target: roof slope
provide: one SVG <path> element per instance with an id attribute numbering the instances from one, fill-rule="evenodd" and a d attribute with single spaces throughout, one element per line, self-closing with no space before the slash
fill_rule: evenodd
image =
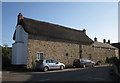
<path id="1" fill-rule="evenodd" d="M 55 38 L 64 39 L 68 40 L 77 41 L 83 43 L 89 43 L 87 44 L 92 43 L 94 42 L 85 34 L 86 33 L 82 31 L 69 28 L 55 24 L 50 23 L 46 22 L 39 21 L 31 19 L 24 17 L 19 21 L 18 25 L 22 25 L 25 31 L 30 34 L 40 36 L 45 36 Z M 12 38 L 15 40 L 15 37 Z"/>
<path id="2" fill-rule="evenodd" d="M 120 48 L 120 42 L 116 43 L 111 43 L 111 45 L 118 48 L 119 50 Z"/>
<path id="3" fill-rule="evenodd" d="M 95 42 L 93 43 L 94 47 L 99 47 L 106 48 L 110 48 L 117 49 L 117 48 L 109 44 L 100 42 Z"/>

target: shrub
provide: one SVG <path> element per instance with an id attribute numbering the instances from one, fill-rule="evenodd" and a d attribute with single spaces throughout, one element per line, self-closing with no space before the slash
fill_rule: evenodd
<path id="1" fill-rule="evenodd" d="M 106 63 L 101 60 L 100 60 L 98 61 L 97 61 L 96 65 L 102 65 Z"/>
<path id="2" fill-rule="evenodd" d="M 118 70 L 119 73 L 120 71 L 120 59 L 119 59 L 116 57 L 111 57 L 113 58 L 109 58 L 109 63 L 113 64 L 114 66 L 115 64 Z"/>
<path id="3" fill-rule="evenodd" d="M 108 59 L 109 63 L 114 64 L 118 64 L 118 60 L 119 61 L 117 57 L 113 57 Z"/>
<path id="4" fill-rule="evenodd" d="M 2 68 L 4 69 L 8 67 L 10 67 L 11 63 L 11 53 L 12 55 L 11 48 L 9 47 L 2 47 Z"/>

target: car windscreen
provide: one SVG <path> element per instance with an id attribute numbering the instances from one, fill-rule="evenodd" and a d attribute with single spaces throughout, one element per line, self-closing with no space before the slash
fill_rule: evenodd
<path id="1" fill-rule="evenodd" d="M 79 59 L 83 62 L 88 62 L 88 60 L 86 59 Z"/>

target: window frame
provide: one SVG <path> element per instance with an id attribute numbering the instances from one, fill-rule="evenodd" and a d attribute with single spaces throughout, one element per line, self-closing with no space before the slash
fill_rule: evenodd
<path id="1" fill-rule="evenodd" d="M 44 52 L 37 52 L 36 60 L 37 58 L 37 60 L 43 60 L 43 58 Z M 41 53 L 42 55 L 42 59 L 41 58 Z"/>

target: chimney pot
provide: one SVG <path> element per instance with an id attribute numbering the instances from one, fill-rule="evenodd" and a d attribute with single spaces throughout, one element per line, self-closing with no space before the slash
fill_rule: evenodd
<path id="1" fill-rule="evenodd" d="M 106 39 L 103 39 L 103 43 L 106 43 Z"/>
<path id="2" fill-rule="evenodd" d="M 20 23 L 20 20 L 24 18 L 23 17 L 21 13 L 19 13 L 18 16 L 18 23 Z"/>
<path id="3" fill-rule="evenodd" d="M 110 44 L 110 40 L 108 40 L 108 44 Z"/>
<path id="4" fill-rule="evenodd" d="M 84 29 L 83 30 L 83 31 L 86 35 L 86 30 Z"/>
<path id="5" fill-rule="evenodd" d="M 94 41 L 97 42 L 97 38 L 95 36 Z"/>

